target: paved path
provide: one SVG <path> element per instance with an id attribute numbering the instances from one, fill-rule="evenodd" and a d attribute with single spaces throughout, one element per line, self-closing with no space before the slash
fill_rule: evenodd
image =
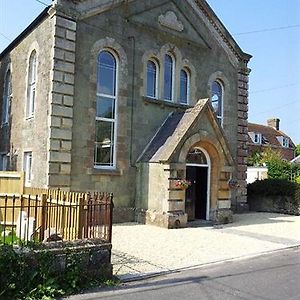
<path id="1" fill-rule="evenodd" d="M 159 273 L 184 269 L 234 259 L 253 256 L 264 253 L 293 246 L 300 245 L 300 217 L 277 214 L 257 213 L 248 213 L 250 214 L 234 215 L 234 223 L 221 226 L 212 226 L 200 224 L 196 224 L 192 227 L 169 230 L 153 226 L 136 224 L 137 223 L 114 225 L 113 230 L 113 250 L 112 261 L 114 265 L 114 274 L 123 280 L 130 280 Z"/>

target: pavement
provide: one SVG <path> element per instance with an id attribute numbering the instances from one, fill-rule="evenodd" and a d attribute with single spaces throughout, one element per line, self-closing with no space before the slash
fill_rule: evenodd
<path id="1" fill-rule="evenodd" d="M 234 222 L 230 224 L 214 226 L 204 222 L 191 222 L 187 228 L 170 230 L 153 226 L 134 223 L 118 224 L 113 226 L 112 249 L 112 261 L 115 275 L 124 282 L 141 279 L 160 274 L 165 274 L 233 260 L 237 260 L 256 256 L 300 245 L 300 216 L 293 216 L 269 213 L 234 214 Z"/>

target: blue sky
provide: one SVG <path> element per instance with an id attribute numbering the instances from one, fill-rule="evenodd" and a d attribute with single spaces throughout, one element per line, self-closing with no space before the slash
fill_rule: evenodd
<path id="1" fill-rule="evenodd" d="M 249 122 L 265 124 L 268 118 L 277 117 L 281 120 L 280 128 L 291 137 L 296 144 L 300 143 L 300 97 L 297 92 L 300 88 L 300 0 L 207 0 L 210 5 L 243 50 L 253 55 L 249 66 L 252 70 L 250 77 L 249 116 Z M 35 0 L 0 0 L 0 52 L 39 14 L 46 7 Z M 255 31 L 260 31 L 265 29 L 268 31 L 244 34 L 239 34 Z M 274 28 L 291 27 L 286 29 L 274 30 Z M 43 0 L 43 2 L 49 4 L 50 0 Z"/>

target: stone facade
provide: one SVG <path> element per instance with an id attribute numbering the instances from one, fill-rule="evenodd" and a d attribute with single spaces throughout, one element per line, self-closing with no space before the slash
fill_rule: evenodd
<path id="1" fill-rule="evenodd" d="M 10 62 L 13 79 L 13 94 L 19 104 L 24 102 L 25 78 L 23 86 L 18 87 L 14 78 L 24 76 L 26 68 L 22 68 L 15 53 L 22 55 L 36 42 L 40 50 L 39 63 L 46 69 L 38 68 L 38 77 L 45 76 L 46 85 L 37 84 L 37 107 L 32 129 L 23 121 L 19 106 L 11 109 L 12 120 L 10 135 L 3 127 L 0 133 L 11 138 L 1 146 L 0 151 L 8 153 L 8 147 L 14 146 L 20 157 L 16 169 L 22 170 L 21 156 L 26 146 L 23 137 L 16 133 L 21 127 L 37 142 L 31 143 L 33 159 L 32 186 L 57 187 L 69 190 L 99 190 L 113 192 L 115 201 L 115 221 L 130 221 L 137 217 L 153 223 L 163 223 L 165 227 L 184 227 L 188 219 L 185 212 L 185 192 L 172 189 L 172 178 L 185 177 L 186 168 L 185 159 L 180 153 L 188 153 L 189 148 L 198 145 L 209 153 L 212 169 L 209 189 L 210 219 L 217 221 L 219 211 L 245 206 L 246 196 L 245 169 L 247 122 L 247 104 L 248 74 L 247 63 L 251 56 L 242 52 L 204 0 L 188 0 L 185 6 L 180 0 L 162 2 L 158 0 L 120 1 L 76 1 L 57 0 L 19 41 L 1 54 L 0 94 L 2 92 L 4 74 Z M 100 51 L 109 50 L 117 60 L 117 79 L 116 168 L 94 168 L 95 119 L 97 112 L 96 92 L 97 86 L 97 59 Z M 155 164 L 140 161 L 146 148 L 169 116 L 175 112 L 183 112 L 195 106 L 198 100 L 211 97 L 211 86 L 215 79 L 223 83 L 223 112 L 222 129 L 210 113 L 205 113 L 195 126 L 191 125 L 182 140 L 178 140 L 169 159 Z M 164 60 L 166 53 L 174 57 L 173 101 L 163 101 L 164 69 Z M 155 60 L 160 71 L 157 81 L 157 98 L 146 97 L 147 63 L 149 59 Z M 186 106 L 180 103 L 180 73 L 183 68 L 189 72 L 189 102 Z M 227 190 L 229 178 L 238 178 L 240 187 L 237 192 Z M 150 189 L 154 191 L 146 198 L 144 192 Z M 162 183 L 161 189 L 154 188 L 158 182 Z M 36 122 L 39 117 L 42 124 Z"/>

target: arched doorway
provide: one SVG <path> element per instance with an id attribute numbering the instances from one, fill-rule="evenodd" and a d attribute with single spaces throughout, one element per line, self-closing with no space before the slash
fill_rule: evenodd
<path id="1" fill-rule="evenodd" d="M 193 147 L 188 153 L 186 160 L 186 179 L 192 183 L 190 187 L 186 191 L 185 211 L 188 215 L 188 220 L 193 220 L 198 219 L 209 220 L 210 202 L 210 170 L 211 166 L 210 159 L 208 153 L 204 149 L 197 147 Z"/>

